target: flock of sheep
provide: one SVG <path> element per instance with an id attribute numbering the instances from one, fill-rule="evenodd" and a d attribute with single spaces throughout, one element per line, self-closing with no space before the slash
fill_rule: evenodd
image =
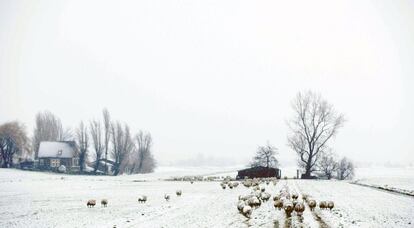
<path id="1" fill-rule="evenodd" d="M 94 207 L 96 205 L 96 201 L 95 199 L 91 199 L 87 201 L 87 207 L 90 208 Z M 146 203 L 146 202 L 148 198 L 146 195 L 142 195 L 138 197 L 138 203 Z M 108 203 L 108 200 L 106 199 L 102 199 L 101 202 L 101 206 L 106 207 L 107 207 Z M 167 201 L 171 200 L 170 199 L 170 195 L 168 194 L 164 194 L 164 199 Z M 182 194 L 182 190 L 176 190 L 176 194 L 177 196 L 181 196 Z"/>
<path id="2" fill-rule="evenodd" d="M 296 192 L 290 193 L 288 186 L 285 184 L 279 192 L 274 194 L 273 199 L 273 204 L 276 209 L 280 211 L 283 210 L 288 218 L 293 215 L 302 216 L 306 208 L 305 203 L 312 212 L 318 205 L 320 209 L 328 209 L 332 210 L 334 207 L 334 201 L 321 201 L 317 204 L 316 200 L 306 194 L 302 194 L 301 198 Z M 267 192 L 264 184 L 268 185 L 272 182 L 275 186 L 279 181 L 275 178 L 256 178 L 252 179 L 246 179 L 241 182 L 243 186 L 251 189 L 250 193 L 246 195 L 240 195 L 238 198 L 237 208 L 241 214 L 250 219 L 253 210 L 261 206 L 265 202 L 269 201 L 271 198 L 271 193 Z M 220 184 L 222 189 L 230 188 L 231 189 L 238 187 L 239 182 L 226 177 Z M 146 203 L 148 198 L 145 194 L 138 197 L 138 203 Z M 97 204 L 95 199 L 87 200 L 87 207 L 92 208 Z M 101 206 L 107 207 L 108 203 L 108 199 L 101 199 Z M 169 194 L 164 194 L 164 200 L 169 201 L 171 197 Z M 182 190 L 176 190 L 177 197 L 182 196 Z M 189 182 L 192 184 L 194 179 Z"/>
<path id="3" fill-rule="evenodd" d="M 266 183 L 267 186 L 271 181 L 275 186 L 277 183 L 277 179 L 273 178 L 265 178 L 261 179 L 247 179 L 242 182 L 245 187 L 252 188 L 252 191 L 248 194 L 243 196 L 239 196 L 237 206 L 238 211 L 249 219 L 254 209 L 261 206 L 262 202 L 266 202 L 271 198 L 271 194 L 267 192 L 264 186 L 261 187 L 260 184 Z M 300 200 L 298 194 L 294 192 L 290 193 L 289 189 L 286 184 L 279 192 L 274 195 L 273 200 L 273 204 L 276 209 L 284 211 L 287 217 L 291 217 L 293 212 L 296 216 L 301 216 L 305 210 L 305 202 L 309 207 L 312 212 L 317 205 L 316 200 L 312 199 L 309 195 L 303 194 Z M 319 201 L 319 209 L 328 209 L 332 210 L 334 206 L 334 201 Z M 223 183 L 221 184 L 224 189 Z"/>

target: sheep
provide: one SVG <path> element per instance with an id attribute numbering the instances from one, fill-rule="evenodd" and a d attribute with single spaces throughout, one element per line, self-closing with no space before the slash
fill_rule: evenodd
<path id="1" fill-rule="evenodd" d="M 302 215 L 304 210 L 305 210 L 305 207 L 303 203 L 301 202 L 297 203 L 294 207 L 294 209 L 298 216 L 301 216 Z"/>
<path id="2" fill-rule="evenodd" d="M 292 203 L 294 207 L 295 207 L 298 202 L 297 200 L 292 200 Z"/>
<path id="3" fill-rule="evenodd" d="M 287 202 L 285 203 L 284 203 L 283 207 L 287 216 L 290 217 L 292 212 L 294 209 L 293 204 L 291 202 Z"/>
<path id="4" fill-rule="evenodd" d="M 165 200 L 168 201 L 170 200 L 170 195 L 169 194 L 165 194 L 164 197 Z"/>
<path id="5" fill-rule="evenodd" d="M 107 199 L 102 199 L 101 202 L 101 206 L 106 207 L 107 207 L 108 201 Z"/>
<path id="6" fill-rule="evenodd" d="M 90 208 L 95 206 L 96 204 L 96 200 L 88 200 L 87 203 L 87 207 Z"/>
<path id="7" fill-rule="evenodd" d="M 258 198 L 260 198 L 262 193 L 261 191 L 257 191 L 253 192 L 253 195 L 257 197 Z"/>
<path id="8" fill-rule="evenodd" d="M 247 205 L 245 205 L 242 210 L 243 215 L 247 217 L 247 218 L 251 218 L 250 217 L 252 213 L 252 207 L 251 207 Z"/>
<path id="9" fill-rule="evenodd" d="M 265 187 L 263 187 L 259 190 L 262 192 L 265 192 Z"/>
<path id="10" fill-rule="evenodd" d="M 176 193 L 177 196 L 181 196 L 182 194 L 182 190 L 177 190 Z"/>
<path id="11" fill-rule="evenodd" d="M 308 199 L 307 201 L 308 205 L 309 206 L 311 211 L 313 211 L 316 206 L 316 201 L 312 199 Z"/>
<path id="12" fill-rule="evenodd" d="M 243 196 L 239 196 L 239 200 L 241 200 L 245 201 L 249 199 L 250 198 L 255 197 L 255 195 L 251 194 Z"/>
<path id="13" fill-rule="evenodd" d="M 274 207 L 278 209 L 278 210 L 282 210 L 281 209 L 283 206 L 283 202 L 282 201 L 278 199 L 279 200 L 274 201 Z"/>
<path id="14" fill-rule="evenodd" d="M 326 207 L 330 209 L 331 210 L 332 210 L 334 206 L 334 202 L 332 201 L 328 201 Z"/>
<path id="15" fill-rule="evenodd" d="M 247 200 L 247 204 L 251 207 L 257 207 L 261 205 L 261 203 L 260 199 L 259 199 L 255 196 L 252 197 Z"/>
<path id="16" fill-rule="evenodd" d="M 298 198 L 298 194 L 296 193 L 294 193 L 291 195 L 292 199 L 297 200 Z"/>
<path id="17" fill-rule="evenodd" d="M 269 185 L 269 181 L 266 181 L 266 185 Z"/>
<path id="18" fill-rule="evenodd" d="M 147 196 L 143 195 L 138 197 L 138 202 L 141 203 L 145 203 L 147 200 Z"/>
<path id="19" fill-rule="evenodd" d="M 224 182 L 220 183 L 220 184 L 222 188 L 222 189 L 226 189 L 226 184 Z"/>
<path id="20" fill-rule="evenodd" d="M 303 200 L 306 201 L 308 197 L 308 195 L 307 194 L 303 194 L 302 197 Z"/>
<path id="21" fill-rule="evenodd" d="M 266 192 L 262 192 L 260 197 L 262 201 L 263 200 L 265 202 L 269 200 L 271 196 L 270 194 Z"/>
<path id="22" fill-rule="evenodd" d="M 228 184 L 228 187 L 231 189 L 233 189 L 233 185 L 230 181 Z"/>
<path id="23" fill-rule="evenodd" d="M 320 209 L 326 209 L 327 207 L 327 202 L 325 201 L 321 201 L 319 204 Z"/>
<path id="24" fill-rule="evenodd" d="M 246 180 L 242 182 L 243 185 L 248 188 L 249 187 L 253 186 L 252 185 L 251 181 L 247 180 Z"/>
<path id="25" fill-rule="evenodd" d="M 191 184 L 195 183 L 193 182 L 195 181 L 190 181 Z"/>
<path id="26" fill-rule="evenodd" d="M 234 183 L 233 181 L 233 186 L 234 188 L 238 187 L 239 183 L 240 182 L 235 181 Z"/>
<path id="27" fill-rule="evenodd" d="M 245 205 L 246 207 L 246 205 L 245 201 L 241 200 L 239 200 L 237 206 L 237 210 L 238 208 L 239 212 L 243 212 L 242 211 L 244 207 Z"/>

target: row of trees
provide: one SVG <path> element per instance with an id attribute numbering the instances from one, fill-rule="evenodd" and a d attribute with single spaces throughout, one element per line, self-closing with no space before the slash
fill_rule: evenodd
<path id="1" fill-rule="evenodd" d="M 136 135 L 132 135 L 129 125 L 118 121 L 112 121 L 108 109 L 103 109 L 103 120 L 92 120 L 87 123 L 81 121 L 74 131 L 74 133 L 68 129 L 63 129 L 60 119 L 48 111 L 39 113 L 36 116 L 35 127 L 33 135 L 33 149 L 37 155 L 39 147 L 40 141 L 76 141 L 79 151 L 79 160 L 81 172 L 85 171 L 86 165 L 90 165 L 95 173 L 102 169 L 107 174 L 112 173 L 115 175 L 122 173 L 148 173 L 154 170 L 156 163 L 152 153 L 152 138 L 150 134 L 139 131 Z M 108 164 L 112 165 L 110 170 Z"/>
<path id="2" fill-rule="evenodd" d="M 318 170 L 317 172 L 319 177 L 325 178 L 328 179 L 336 178 L 340 180 L 351 179 L 353 178 L 354 174 L 354 166 L 353 164 L 348 158 L 344 157 L 338 160 L 336 155 L 332 152 L 328 152 L 323 154 L 322 155 L 319 160 L 318 165 Z"/>

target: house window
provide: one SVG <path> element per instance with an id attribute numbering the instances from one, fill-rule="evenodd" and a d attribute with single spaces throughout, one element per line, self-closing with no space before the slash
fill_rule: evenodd
<path id="1" fill-rule="evenodd" d="M 51 159 L 50 162 L 51 167 L 59 167 L 60 165 L 60 160 L 58 159 Z"/>
<path id="2" fill-rule="evenodd" d="M 73 158 L 73 166 L 79 166 L 79 158 Z"/>

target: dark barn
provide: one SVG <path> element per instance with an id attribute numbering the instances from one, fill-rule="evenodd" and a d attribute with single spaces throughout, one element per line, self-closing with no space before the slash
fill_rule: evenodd
<path id="1" fill-rule="evenodd" d="M 256 166 L 258 167 L 246 168 L 248 169 L 239 170 L 237 175 L 236 179 L 252 178 L 267 177 L 275 177 L 279 179 L 281 176 L 281 170 L 277 168 L 268 168 L 261 166 Z"/>

